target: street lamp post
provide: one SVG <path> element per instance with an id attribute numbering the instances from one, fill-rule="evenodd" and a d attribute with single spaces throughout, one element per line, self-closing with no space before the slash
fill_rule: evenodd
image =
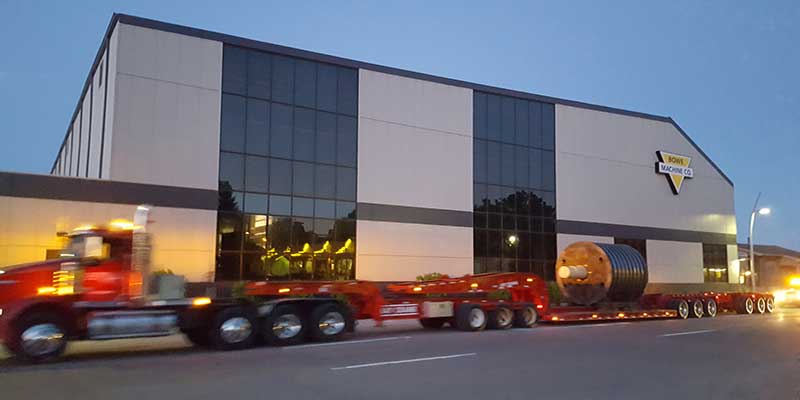
<path id="1" fill-rule="evenodd" d="M 756 274 L 754 268 L 754 240 L 753 236 L 755 219 L 757 214 L 766 216 L 770 214 L 771 210 L 767 207 L 759 209 L 757 207 L 762 192 L 759 192 L 755 201 L 750 218 L 748 242 L 749 251 L 748 255 L 749 261 L 749 268 L 751 283 L 751 287 L 754 292 L 756 289 Z"/>

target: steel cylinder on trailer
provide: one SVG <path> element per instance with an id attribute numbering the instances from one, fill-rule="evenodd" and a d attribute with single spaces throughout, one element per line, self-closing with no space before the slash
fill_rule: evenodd
<path id="1" fill-rule="evenodd" d="M 637 300 L 643 293 L 648 281 L 648 272 L 646 261 L 638 251 L 627 245 L 585 242 L 578 242 L 570 245 L 561 253 L 556 264 L 556 280 L 561 293 L 573 303 L 581 305 L 592 305 L 605 300 L 612 302 L 624 302 Z"/>

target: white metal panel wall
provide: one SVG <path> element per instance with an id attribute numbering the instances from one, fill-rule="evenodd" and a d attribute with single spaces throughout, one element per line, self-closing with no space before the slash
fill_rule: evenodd
<path id="1" fill-rule="evenodd" d="M 733 199 L 733 188 L 671 123 L 561 105 L 556 105 L 556 139 L 557 215 L 559 219 L 733 234 L 736 230 Z M 679 195 L 673 195 L 665 177 L 655 173 L 654 166 L 658 149 L 689 156 L 695 177 L 684 183 Z"/>
<path id="2" fill-rule="evenodd" d="M 358 190 L 357 199 L 361 202 L 465 211 L 472 211 L 472 90 L 366 70 L 360 70 L 359 93 Z"/>
<path id="3" fill-rule="evenodd" d="M 703 252 L 701 243 L 676 242 L 670 241 L 648 240 L 646 244 L 649 279 L 649 283 L 704 283 L 703 268 Z"/>
<path id="4" fill-rule="evenodd" d="M 106 96 L 105 115 L 103 123 L 106 127 L 101 129 L 101 154 L 98 161 L 99 172 L 99 176 L 105 179 L 109 179 L 111 168 L 111 164 L 110 159 L 112 151 L 114 134 L 116 101 L 117 73 L 117 67 L 118 63 L 120 27 L 125 26 L 118 23 L 111 35 L 110 44 L 107 76 L 105 84 L 108 85 Z"/>
<path id="5" fill-rule="evenodd" d="M 91 91 L 88 90 L 84 98 L 81 110 L 82 127 L 80 135 L 78 136 L 80 145 L 76 156 L 79 158 L 76 173 L 78 177 L 86 177 L 87 165 L 87 158 L 90 130 L 92 107 Z M 90 80 L 90 85 L 92 84 Z"/>
<path id="6" fill-rule="evenodd" d="M 569 234 L 557 234 L 557 255 L 560 255 L 563 250 L 570 245 L 577 242 L 586 242 L 605 243 L 614 244 L 614 237 L 602 236 L 579 235 Z"/>
<path id="7" fill-rule="evenodd" d="M 113 119 L 113 145 L 109 156 L 110 173 L 107 177 L 114 180 L 210 189 L 217 189 L 220 117 L 222 44 L 218 42 L 145 28 L 119 24 L 117 28 L 117 56 Z"/>
<path id="8" fill-rule="evenodd" d="M 106 58 L 104 55 L 101 60 L 95 73 L 92 80 L 93 89 L 93 94 L 91 124 L 90 138 L 88 138 L 88 177 L 93 178 L 99 178 L 100 168 L 100 160 L 101 142 L 103 126 L 103 112 L 106 89 L 108 89 L 109 82 L 106 76 Z M 103 81 L 101 86 L 99 83 L 101 74 Z M 89 136 L 89 131 L 86 135 Z"/>
<path id="9" fill-rule="evenodd" d="M 357 220 L 357 240 L 356 271 L 357 279 L 384 281 L 413 280 L 419 275 L 435 272 L 456 276 L 461 276 L 473 272 L 472 242 L 473 238 L 472 228 Z"/>
<path id="10" fill-rule="evenodd" d="M 68 139 L 69 145 L 69 172 L 68 176 L 77 176 L 78 150 L 78 137 L 81 130 L 81 120 L 83 117 L 83 113 L 81 109 L 79 111 L 73 123 L 73 124 L 70 136 Z"/>

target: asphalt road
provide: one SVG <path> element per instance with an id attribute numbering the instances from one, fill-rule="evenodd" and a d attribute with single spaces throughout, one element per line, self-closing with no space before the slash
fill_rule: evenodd
<path id="1" fill-rule="evenodd" d="M 362 323 L 351 340 L 323 345 L 315 344 L 282 348 L 267 347 L 237 352 L 221 353 L 191 349 L 180 336 L 155 340 L 138 340 L 73 344 L 63 362 L 45 365 L 27 366 L 0 359 L 0 399 L 9 399 L 309 399 L 721 399 L 800 399 L 800 310 L 787 310 L 764 316 L 725 315 L 714 319 L 651 321 L 581 325 L 543 325 L 535 328 L 474 333 L 420 330 L 414 321 L 398 322 L 379 329 Z"/>

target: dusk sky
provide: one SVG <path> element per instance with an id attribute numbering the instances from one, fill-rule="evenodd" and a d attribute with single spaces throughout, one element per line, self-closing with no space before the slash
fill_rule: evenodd
<path id="1" fill-rule="evenodd" d="M 735 2 L 727 1 L 674 1 L 664 2 L 618 1 L 509 2 L 419 1 L 369 2 L 110 1 L 53 2 L 0 0 L 0 42 L 5 54 L 0 60 L 0 138 L 0 170 L 48 174 L 72 115 L 87 74 L 113 12 L 125 13 L 359 60 L 495 86 L 672 117 L 734 182 L 739 242 L 746 242 L 749 213 L 758 192 L 763 192 L 760 205 L 772 207 L 772 215 L 757 220 L 756 242 L 800 249 L 800 179 L 794 171 L 800 142 L 800 1 Z"/>

